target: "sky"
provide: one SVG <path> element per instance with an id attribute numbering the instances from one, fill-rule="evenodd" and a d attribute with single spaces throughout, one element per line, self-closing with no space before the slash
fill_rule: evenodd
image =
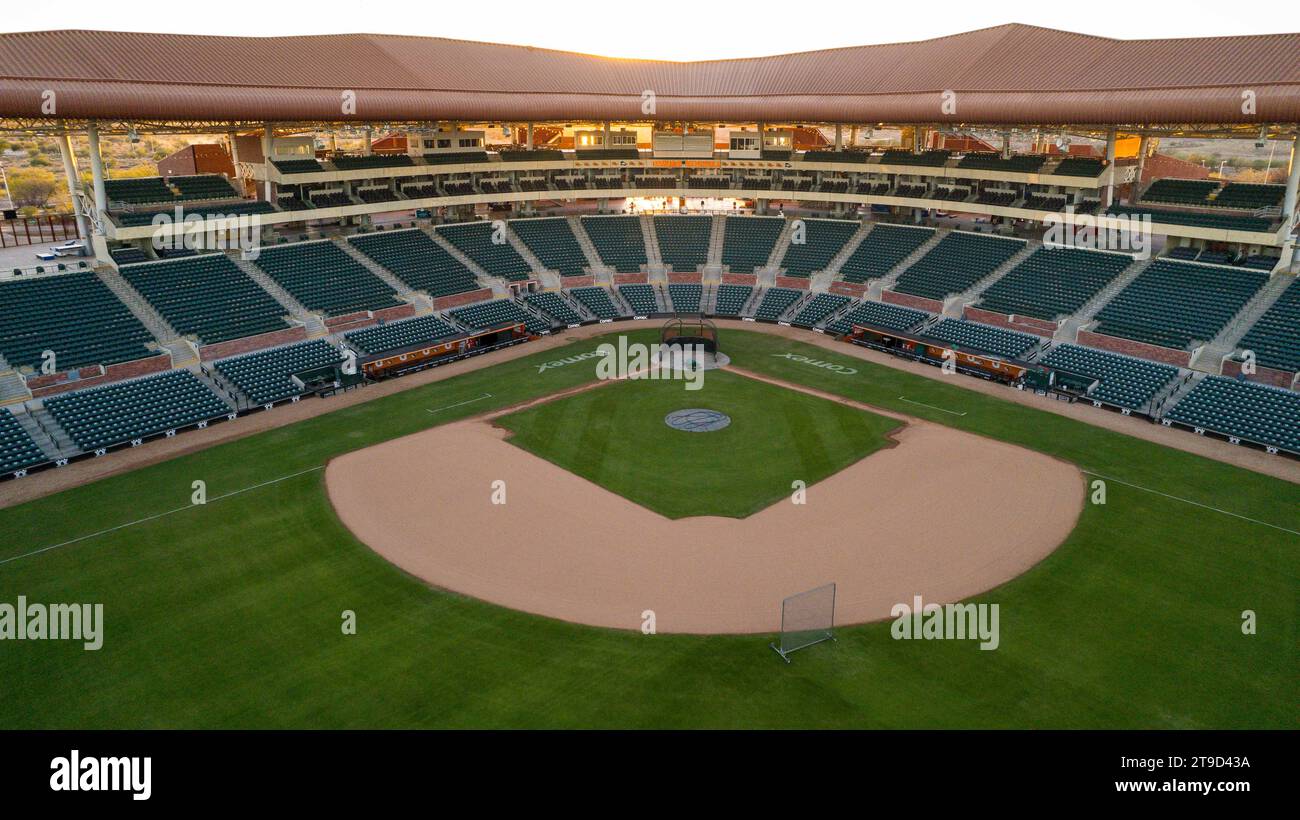
<path id="1" fill-rule="evenodd" d="M 1248 5 L 1221 0 L 1183 0 L 1177 4 L 1106 0 L 1086 2 L 995 4 L 933 0 L 883 4 L 853 0 L 821 5 L 822 12 L 804 12 L 798 4 L 757 0 L 706 4 L 695 0 L 618 0 L 612 3 L 541 4 L 519 0 L 492 0 L 488 2 L 428 2 L 424 13 L 414 4 L 382 5 L 382 13 L 368 13 L 366 4 L 351 0 L 306 0 L 300 3 L 268 3 L 263 0 L 222 0 L 218 3 L 129 3 L 70 0 L 52 6 L 28 2 L 8 3 L 0 24 L 6 32 L 69 28 L 249 36 L 367 32 L 443 37 L 536 46 L 626 58 L 685 60 L 758 56 L 837 47 L 924 39 L 1013 22 L 1129 39 L 1273 33 L 1300 30 L 1300 14 L 1293 0 L 1253 0 Z"/>

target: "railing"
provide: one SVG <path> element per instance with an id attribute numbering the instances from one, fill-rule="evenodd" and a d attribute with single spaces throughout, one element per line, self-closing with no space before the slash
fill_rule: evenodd
<path id="1" fill-rule="evenodd" d="M 41 244 L 47 242 L 57 242 L 78 239 L 76 219 L 71 214 L 22 217 L 12 220 L 0 220 L 0 248 L 17 247 Z"/>

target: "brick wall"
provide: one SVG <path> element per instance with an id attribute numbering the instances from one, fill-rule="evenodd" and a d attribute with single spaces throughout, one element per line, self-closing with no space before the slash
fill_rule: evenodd
<path id="1" fill-rule="evenodd" d="M 34 398 L 55 395 L 61 393 L 110 383 L 130 378 L 168 371 L 173 366 L 170 354 L 165 352 L 158 355 L 113 365 L 103 368 L 97 365 L 89 368 L 81 368 L 77 373 L 87 375 L 72 381 L 66 381 L 67 373 L 40 377 L 47 380 L 62 376 L 64 380 L 55 383 L 45 382 L 45 386 L 33 386 L 31 381 L 27 382 Z"/>
<path id="2" fill-rule="evenodd" d="M 798 277 L 778 276 L 775 279 L 775 285 L 779 287 L 794 289 L 806 290 L 810 289 L 810 279 Z"/>
<path id="3" fill-rule="evenodd" d="M 721 277 L 721 282 L 725 284 L 730 284 L 756 286 L 758 277 L 754 274 L 734 273 L 724 273 Z"/>
<path id="4" fill-rule="evenodd" d="M 1255 373 L 1246 377 L 1247 380 L 1284 388 L 1290 388 L 1296 377 L 1297 373 L 1278 370 L 1257 365 Z M 1237 379 L 1241 372 L 1241 362 L 1228 358 L 1223 361 L 1222 368 L 1222 375 Z"/>
<path id="5" fill-rule="evenodd" d="M 485 300 L 491 299 L 492 295 L 491 289 L 481 289 L 467 292 L 438 297 L 433 300 L 434 308 L 438 310 L 445 310 Z"/>
<path id="6" fill-rule="evenodd" d="M 273 346 L 304 340 L 306 336 L 305 328 L 299 325 L 272 332 L 230 340 L 200 347 L 198 353 L 201 360 L 210 361 Z"/>
<path id="7" fill-rule="evenodd" d="M 594 275 L 587 275 L 583 276 L 577 276 L 563 277 L 561 281 L 562 287 L 567 288 L 587 287 L 595 285 L 595 279 Z"/>
<path id="8" fill-rule="evenodd" d="M 1109 336 L 1089 331 L 1081 330 L 1078 335 L 1079 344 L 1183 367 L 1188 367 L 1192 354 L 1187 351 L 1157 346 L 1136 341 Z"/>
<path id="9" fill-rule="evenodd" d="M 881 295 L 883 302 L 900 305 L 933 313 L 941 313 L 943 306 L 941 301 L 889 290 L 884 290 Z"/>
<path id="10" fill-rule="evenodd" d="M 831 284 L 829 288 L 829 292 L 843 295 L 855 298 L 864 298 L 869 287 L 865 284 L 860 284 L 837 281 Z"/>
<path id="11" fill-rule="evenodd" d="M 647 273 L 615 273 L 613 276 L 613 281 L 615 285 L 624 284 L 635 284 L 647 282 Z"/>
<path id="12" fill-rule="evenodd" d="M 1059 327 L 1057 323 L 1049 322 L 1031 317 L 1009 315 L 967 306 L 964 311 L 964 318 L 973 321 L 1051 338 Z"/>
<path id="13" fill-rule="evenodd" d="M 698 271 L 693 272 L 671 272 L 666 275 L 670 283 L 702 283 L 702 274 Z"/>

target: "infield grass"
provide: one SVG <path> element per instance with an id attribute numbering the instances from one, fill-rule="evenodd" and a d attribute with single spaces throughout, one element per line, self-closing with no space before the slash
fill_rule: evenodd
<path id="1" fill-rule="evenodd" d="M 0 641 L 0 727 L 1296 727 L 1300 694 L 1296 647 L 1300 538 L 1300 486 L 963 389 L 964 376 L 938 382 L 786 339 L 726 327 L 722 343 L 737 365 L 1049 453 L 1108 477 L 1106 505 L 1087 505 L 1070 539 L 1031 571 L 975 599 L 1001 605 L 1001 646 L 989 653 L 966 641 L 891 641 L 887 622 L 839 630 L 839 642 L 808 649 L 788 667 L 767 648 L 768 636 L 655 636 L 588 628 L 530 616 L 430 588 L 391 566 L 349 535 L 326 501 L 320 468 L 333 455 L 593 380 L 594 361 L 540 370 L 537 365 L 596 348 L 589 340 L 319 416 L 0 512 L 0 561 L 54 545 L 46 552 L 0 564 L 0 601 L 104 603 L 104 646 L 93 653 L 72 642 Z M 836 373 L 783 358 L 789 352 L 850 366 L 855 373 Z M 208 505 L 187 507 L 195 479 L 208 481 Z M 357 635 L 341 635 L 341 611 L 357 613 Z M 1256 613 L 1257 633 L 1244 635 L 1243 611 Z M 958 416 L 901 401 L 899 397 L 967 414 Z M 655 341 L 655 331 L 638 331 L 634 341 Z"/>

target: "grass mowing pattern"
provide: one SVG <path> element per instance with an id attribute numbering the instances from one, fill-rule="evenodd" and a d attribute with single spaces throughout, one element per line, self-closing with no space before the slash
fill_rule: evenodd
<path id="1" fill-rule="evenodd" d="M 1001 604 L 1002 646 L 984 653 L 971 642 L 892 641 L 887 623 L 841 629 L 838 643 L 803 653 L 792 667 L 779 663 L 761 637 L 648 636 L 583 627 L 537 618 L 428 588 L 368 551 L 342 528 L 325 499 L 319 471 L 0 567 L 0 601 L 103 602 L 106 620 L 104 649 L 88 653 L 72 642 L 0 642 L 0 727 L 348 727 L 613 726 L 640 727 L 1297 727 L 1296 637 L 1300 544 L 1298 537 L 1111 482 L 1106 506 L 1088 506 L 1067 543 L 1030 572 L 974 600 Z M 335 454 L 592 380 L 594 360 L 538 372 L 538 364 L 594 349 L 599 340 L 587 341 L 344 409 L 0 512 L 0 559 L 187 504 L 193 479 L 206 479 L 210 497 L 322 464 Z M 776 337 L 731 330 L 726 349 L 738 365 L 950 425 L 1031 446 L 1126 481 L 1300 531 L 1300 487 L 964 389 L 961 377 L 934 381 Z M 839 374 L 777 357 L 787 351 L 852 366 L 857 374 Z M 1258 613 L 1259 634 L 1243 637 L 1239 625 L 1244 608 Z M 340 612 L 357 612 L 358 635 L 340 635 Z M 897 401 L 900 396 L 969 414 L 958 417 Z M 494 397 L 432 415 L 426 412 L 487 393 Z M 656 341 L 655 331 L 640 331 L 632 340 Z"/>
<path id="2" fill-rule="evenodd" d="M 892 419 L 724 372 L 706 372 L 700 391 L 685 391 L 683 381 L 630 381 L 606 386 L 505 416 L 496 422 L 514 432 L 509 442 L 669 518 L 710 515 L 744 518 L 791 494 L 796 478 L 810 486 L 887 444 L 886 434 L 900 424 Z M 702 407 L 730 415 L 732 424 L 720 431 L 701 433 L 672 430 L 663 422 L 666 414 L 689 407 Z"/>

